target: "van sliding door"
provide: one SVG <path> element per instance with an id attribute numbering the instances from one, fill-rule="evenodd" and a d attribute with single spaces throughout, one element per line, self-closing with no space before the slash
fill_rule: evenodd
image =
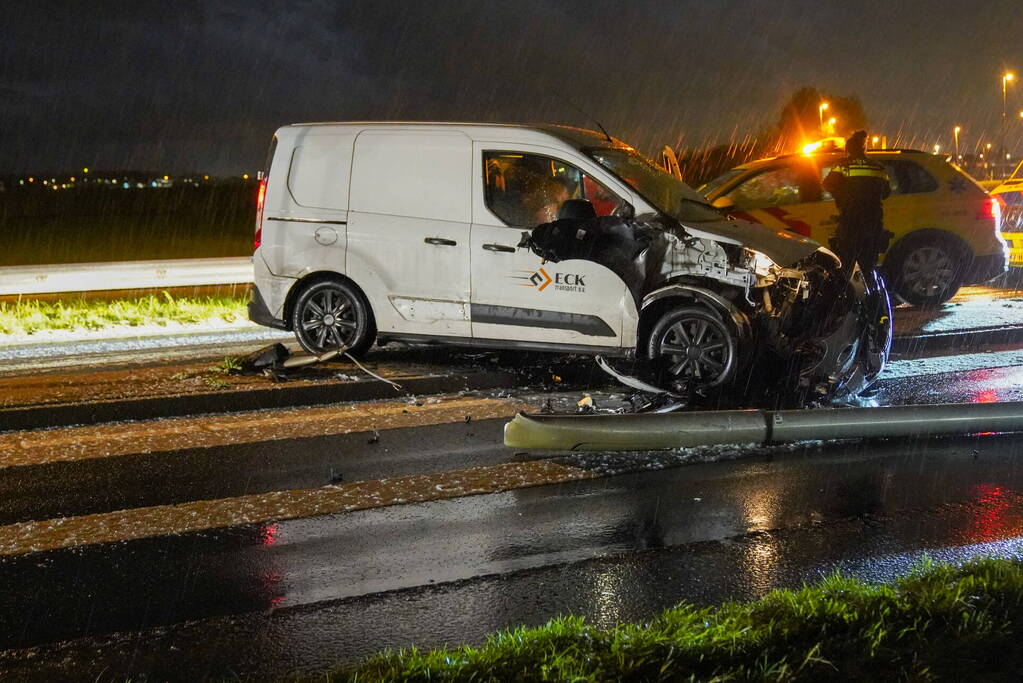
<path id="1" fill-rule="evenodd" d="M 469 238 L 471 215 L 471 140 L 460 132 L 428 130 L 368 130 L 360 132 L 355 142 L 348 223 L 347 274 L 366 291 L 375 314 L 378 332 L 469 337 Z"/>

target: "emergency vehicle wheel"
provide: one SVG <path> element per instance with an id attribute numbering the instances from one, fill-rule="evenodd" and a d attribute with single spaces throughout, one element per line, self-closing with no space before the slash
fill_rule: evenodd
<path id="1" fill-rule="evenodd" d="M 296 301 L 292 321 L 297 340 L 306 351 L 316 355 L 341 347 L 348 347 L 348 352 L 357 355 L 365 351 L 374 341 L 371 309 L 360 292 L 345 282 L 330 280 L 314 282 L 302 292 Z"/>
<path id="2" fill-rule="evenodd" d="M 966 266 L 962 248 L 952 240 L 939 234 L 930 234 L 927 239 L 914 240 L 905 244 L 897 244 L 885 263 L 885 272 L 894 292 L 903 300 L 912 305 L 920 307 L 928 307 L 940 305 L 953 297 L 961 286 Z"/>
<path id="3" fill-rule="evenodd" d="M 655 324 L 647 340 L 647 356 L 653 363 L 657 386 L 676 391 L 688 389 L 707 389 L 723 385 L 733 378 L 737 364 L 737 340 L 730 328 L 717 316 L 711 312 L 697 307 L 669 308 Z"/>

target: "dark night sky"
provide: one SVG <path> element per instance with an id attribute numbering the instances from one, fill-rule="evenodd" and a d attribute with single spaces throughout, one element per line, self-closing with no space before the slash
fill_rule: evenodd
<path id="1" fill-rule="evenodd" d="M 83 167 L 238 173 L 258 169 L 274 128 L 298 121 L 365 119 L 547 121 L 592 126 L 571 104 L 599 118 L 613 134 L 652 152 L 665 142 L 696 144 L 739 138 L 774 122 L 783 101 L 801 84 L 862 98 L 872 129 L 892 135 L 900 131 L 918 144 L 951 146 L 951 126 L 961 123 L 963 150 L 998 133 L 1001 73 L 1008 67 L 1023 73 L 1023 8 L 1017 0 L 891 0 L 884 2 L 817 0 L 637 0 L 630 2 L 528 0 L 340 1 L 287 2 L 168 0 L 41 2 L 5 2 L 0 45 L 0 171 L 15 172 Z M 1011 140 L 1022 141 L 1023 82 L 1009 91 Z"/>

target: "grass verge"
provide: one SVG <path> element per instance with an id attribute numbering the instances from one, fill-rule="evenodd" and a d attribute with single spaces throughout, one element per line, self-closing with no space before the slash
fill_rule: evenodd
<path id="1" fill-rule="evenodd" d="M 246 317 L 246 299 L 232 297 L 176 298 L 164 291 L 159 295 L 151 295 L 135 299 L 107 301 L 78 299 L 46 302 L 34 300 L 0 304 L 0 334 L 33 334 L 44 331 L 59 330 L 97 330 L 119 326 L 138 327 L 148 325 L 165 325 L 169 323 L 195 323 L 211 321 L 232 322 Z"/>
<path id="2" fill-rule="evenodd" d="M 575 616 L 556 619 L 539 628 L 521 628 L 492 635 L 484 645 L 422 652 L 415 649 L 382 653 L 359 664 L 306 680 L 355 681 L 808 681 L 1019 681 L 1023 672 L 1023 609 L 1023 564 L 1006 560 L 979 560 L 959 568 L 925 563 L 891 585 L 872 585 L 837 575 L 802 590 L 773 592 L 759 601 L 701 609 L 684 604 L 666 611 L 648 623 L 597 630 Z"/>

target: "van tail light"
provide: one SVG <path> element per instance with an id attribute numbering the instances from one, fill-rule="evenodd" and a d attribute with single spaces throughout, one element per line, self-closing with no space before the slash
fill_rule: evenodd
<path id="1" fill-rule="evenodd" d="M 264 176 L 260 178 L 256 200 L 256 206 L 257 210 L 256 219 L 256 228 L 254 238 L 254 250 L 259 248 L 261 244 L 261 237 L 265 196 L 267 183 L 267 178 Z"/>
<path id="2" fill-rule="evenodd" d="M 1002 207 L 1000 199 L 990 196 L 986 198 L 980 211 L 977 216 L 980 219 L 990 219 L 994 222 L 996 229 L 1000 228 L 1002 213 Z"/>

